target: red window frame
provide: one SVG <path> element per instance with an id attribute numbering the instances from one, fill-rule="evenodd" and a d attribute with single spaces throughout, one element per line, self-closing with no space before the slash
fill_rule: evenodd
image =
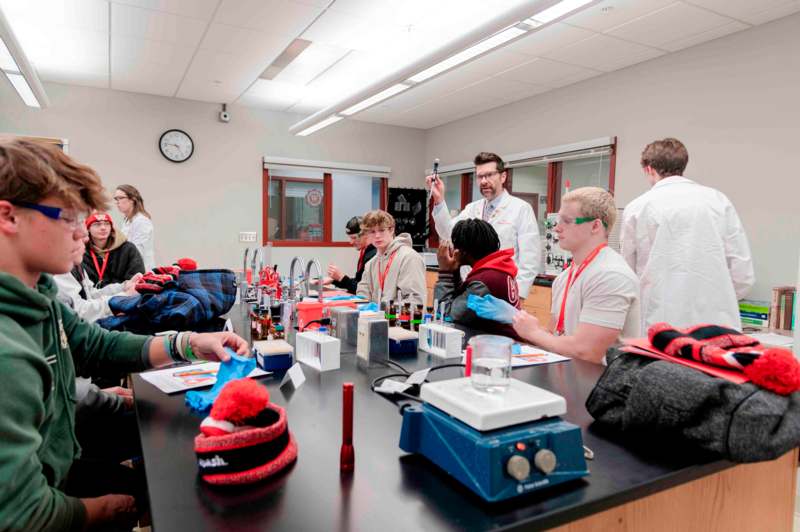
<path id="1" fill-rule="evenodd" d="M 332 204 L 333 200 L 332 187 L 332 173 L 324 172 L 322 180 L 316 179 L 275 176 L 271 177 L 268 168 L 262 168 L 262 246 L 270 243 L 275 247 L 351 247 L 350 241 L 332 241 Z M 281 184 L 279 197 L 282 204 L 281 215 L 284 219 L 286 214 L 284 193 L 285 182 L 292 182 L 321 183 L 323 188 L 323 239 L 319 241 L 311 241 L 276 239 L 270 240 L 266 237 L 269 233 L 268 223 L 270 198 L 269 193 L 269 185 L 270 180 L 280 180 Z M 388 178 L 382 177 L 380 184 L 380 208 L 386 210 L 388 188 Z M 281 220 L 280 227 L 285 228 L 285 221 Z"/>

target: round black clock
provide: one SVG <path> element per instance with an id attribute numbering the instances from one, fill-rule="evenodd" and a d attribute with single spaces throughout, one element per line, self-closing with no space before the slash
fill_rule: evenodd
<path id="1" fill-rule="evenodd" d="M 159 140 L 159 148 L 162 155 L 171 162 L 179 163 L 187 160 L 192 156 L 194 149 L 194 143 L 190 136 L 184 131 L 177 129 L 170 129 L 163 133 Z"/>

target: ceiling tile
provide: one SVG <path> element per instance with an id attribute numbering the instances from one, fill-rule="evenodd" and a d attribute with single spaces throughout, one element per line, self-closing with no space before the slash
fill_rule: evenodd
<path id="1" fill-rule="evenodd" d="M 568 17 L 564 21 L 571 25 L 598 32 L 602 32 L 664 7 L 674 2 L 676 0 L 603 0 Z"/>
<path id="2" fill-rule="evenodd" d="M 449 98 L 456 99 L 462 101 L 476 101 L 480 102 L 484 101 L 503 102 L 514 101 L 545 92 L 550 89 L 546 86 L 533 84 L 510 80 L 502 80 L 496 77 L 494 77 L 463 88 L 446 96 Z"/>
<path id="3" fill-rule="evenodd" d="M 113 36 L 141 38 L 194 47 L 198 45 L 208 25 L 207 21 L 120 4 L 111 4 L 111 32 Z"/>
<path id="4" fill-rule="evenodd" d="M 273 110 L 284 111 L 299 101 L 303 96 L 303 90 L 298 91 L 295 85 L 272 80 L 259 79 L 251 86 L 249 90 L 238 99 L 237 103 L 244 105 L 269 109 Z"/>
<path id="5" fill-rule="evenodd" d="M 280 54 L 294 38 L 286 34 L 274 32 L 263 32 L 216 23 L 212 23 L 202 40 L 200 44 L 200 49 L 234 54 L 239 53 L 258 57 L 267 66 Z"/>
<path id="6" fill-rule="evenodd" d="M 245 54 L 231 54 L 216 52 L 208 50 L 198 50 L 176 95 L 181 98 L 230 103 L 234 101 L 249 87 L 262 71 L 264 67 Z"/>
<path id="7" fill-rule="evenodd" d="M 50 0 L 0 0 L 0 6 L 11 24 L 15 31 L 17 22 L 28 22 L 40 28 L 62 27 L 101 32 L 108 32 L 108 3 L 104 0 L 61 0 L 57 2 Z"/>
<path id="8" fill-rule="evenodd" d="M 655 47 L 668 48 L 669 43 L 686 39 L 732 22 L 731 18 L 716 14 L 710 11 L 680 2 L 676 2 L 662 9 L 641 17 L 610 30 L 607 34 L 627 40 Z"/>
<path id="9" fill-rule="evenodd" d="M 676 51 L 686 48 L 730 34 L 747 29 L 751 27 L 747 24 L 734 20 L 730 22 L 714 28 L 685 38 L 673 41 L 663 46 L 670 51 Z"/>
<path id="10" fill-rule="evenodd" d="M 594 35 L 594 32 L 562 23 L 556 23 L 534 32 L 504 47 L 503 50 L 521 53 L 532 56 L 541 56 L 553 50 L 560 49 L 585 39 Z"/>
<path id="11" fill-rule="evenodd" d="M 161 41 L 112 35 L 111 88 L 115 89 L 168 96 L 174 95 L 194 53 L 194 48 Z"/>
<path id="12" fill-rule="evenodd" d="M 497 76 L 498 78 L 554 87 L 562 86 L 595 76 L 602 73 L 600 71 L 541 58 L 536 58 L 521 65 L 503 72 Z"/>
<path id="13" fill-rule="evenodd" d="M 13 28 L 27 56 L 43 80 L 94 86 L 108 86 L 108 33 L 65 27 L 53 27 L 47 28 L 26 22 L 14 24 Z"/>
<path id="14" fill-rule="evenodd" d="M 220 0 L 111 0 L 112 3 L 121 4 L 147 9 L 159 11 L 187 17 L 192 17 L 202 19 L 207 21 L 211 19 Z"/>
<path id="15" fill-rule="evenodd" d="M 791 14 L 800 10 L 800 0 L 687 0 L 690 3 L 751 24 L 760 24 L 770 20 Z"/>
<path id="16" fill-rule="evenodd" d="M 274 32 L 291 35 L 297 37 L 314 19 L 318 14 L 322 12 L 323 8 L 285 0 L 222 0 L 215 17 L 215 22 L 266 32 Z"/>
<path id="17" fill-rule="evenodd" d="M 549 52 L 546 56 L 551 59 L 603 71 L 608 72 L 663 55 L 665 52 L 652 48 L 601 34 L 595 34 L 594 36 L 567 47 Z"/>
<path id="18" fill-rule="evenodd" d="M 312 43 L 303 51 L 274 78 L 278 81 L 305 86 L 344 57 L 348 52 L 348 50 L 332 46 L 316 43 Z"/>

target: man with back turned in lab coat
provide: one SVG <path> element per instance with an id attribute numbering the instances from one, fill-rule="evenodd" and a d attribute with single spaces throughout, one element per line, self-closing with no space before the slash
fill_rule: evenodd
<path id="1" fill-rule="evenodd" d="M 485 220 L 494 228 L 499 237 L 501 249 L 512 248 L 514 252 L 514 261 L 520 269 L 516 278 L 521 299 L 526 298 L 540 267 L 540 249 L 541 245 L 536 218 L 532 208 L 528 203 L 509 194 L 504 187 L 507 177 L 504 161 L 496 154 L 482 151 L 474 158 L 475 170 L 474 175 L 479 185 L 483 198 L 469 204 L 456 217 L 451 218 L 447 205 L 444 199 L 445 189 L 443 181 L 431 175 L 426 178 L 434 200 L 433 217 L 437 233 L 441 239 L 449 239 L 453 226 L 460 220 L 476 218 Z"/>
<path id="2" fill-rule="evenodd" d="M 641 156 L 641 165 L 652 188 L 625 207 L 621 230 L 622 254 L 641 281 L 641 301 L 642 333 L 646 334 L 648 327 L 658 322 L 667 322 L 677 327 L 708 323 L 727 326 L 741 330 L 738 300 L 746 296 L 755 280 L 748 240 L 734 206 L 724 194 L 712 188 L 701 185 L 683 176 L 688 160 L 687 148 L 677 139 L 668 138 L 647 144 Z"/>

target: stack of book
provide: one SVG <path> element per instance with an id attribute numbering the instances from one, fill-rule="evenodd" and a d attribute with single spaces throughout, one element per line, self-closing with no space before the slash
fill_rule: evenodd
<path id="1" fill-rule="evenodd" d="M 769 328 L 779 329 L 792 330 L 794 325 L 793 321 L 794 309 L 794 299 L 796 290 L 794 286 L 782 286 L 773 288 L 772 300 L 770 305 L 769 324 Z"/>
<path id="2" fill-rule="evenodd" d="M 740 315 L 743 326 L 752 326 L 765 328 L 769 327 L 770 301 L 763 301 L 744 299 L 739 301 Z"/>

